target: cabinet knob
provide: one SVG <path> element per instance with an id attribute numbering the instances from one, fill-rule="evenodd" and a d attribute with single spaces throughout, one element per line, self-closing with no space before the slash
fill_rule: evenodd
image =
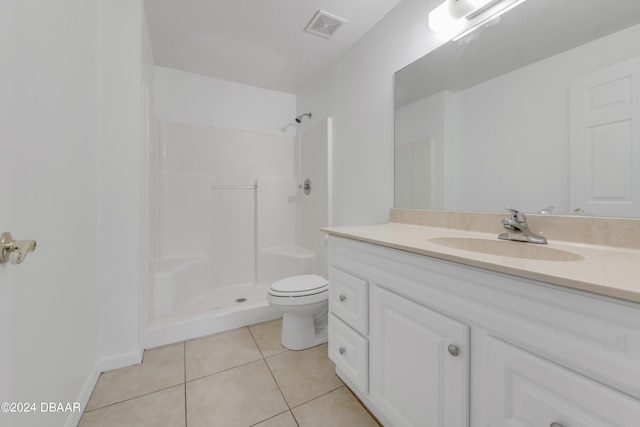
<path id="1" fill-rule="evenodd" d="M 555 422 L 552 422 L 550 425 L 550 427 L 563 427 L 563 425 L 559 423 Z"/>
<path id="2" fill-rule="evenodd" d="M 339 296 L 339 300 L 342 302 L 346 300 L 346 296 L 343 294 L 342 294 Z"/>
<path id="3" fill-rule="evenodd" d="M 344 347 L 340 347 L 339 349 L 339 353 L 342 355 L 344 355 L 346 353 L 346 349 Z M 557 426 L 553 426 L 551 427 L 555 427 Z"/>
<path id="4" fill-rule="evenodd" d="M 458 347 L 452 344 L 451 343 L 448 347 L 448 351 L 450 354 L 451 355 L 455 357 L 459 355 L 459 351 Z M 550 426 L 553 427 L 559 427 L 557 426 Z M 560 427 L 562 427 L 561 425 Z"/>

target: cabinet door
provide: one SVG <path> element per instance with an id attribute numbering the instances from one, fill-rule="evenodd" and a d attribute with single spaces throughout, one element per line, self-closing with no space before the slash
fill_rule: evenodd
<path id="1" fill-rule="evenodd" d="M 452 319 L 377 286 L 373 286 L 370 291 L 370 391 L 371 399 L 390 424 L 396 427 L 407 426 L 442 427 L 463 427 L 468 425 L 469 365 L 469 327 Z"/>
<path id="2" fill-rule="evenodd" d="M 635 399 L 519 348 L 493 337 L 481 338 L 484 348 L 481 352 L 482 378 L 480 385 L 481 392 L 478 397 L 480 406 L 478 425 L 496 427 L 527 427 L 534 426 L 549 427 L 637 427 L 640 423 L 640 401 Z"/>

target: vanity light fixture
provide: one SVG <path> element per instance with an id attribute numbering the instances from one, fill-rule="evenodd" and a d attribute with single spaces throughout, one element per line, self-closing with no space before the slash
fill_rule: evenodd
<path id="1" fill-rule="evenodd" d="M 526 0 L 446 0 L 429 13 L 429 27 L 435 32 L 442 32 L 453 33 L 463 31 L 452 39 L 456 41 L 481 27 L 489 21 L 498 17 L 525 1 Z"/>
<path id="2" fill-rule="evenodd" d="M 447 32 L 462 28 L 467 20 L 471 19 L 492 3 L 496 3 L 499 0 L 446 0 L 429 13 L 429 27 L 436 32 Z"/>
<path id="3" fill-rule="evenodd" d="M 464 19 L 455 19 L 449 12 L 449 1 L 445 0 L 445 1 L 429 13 L 428 18 L 430 29 L 437 33 L 450 31 L 456 29 L 464 24 Z"/>
<path id="4" fill-rule="evenodd" d="M 496 19 L 502 15 L 507 12 L 526 1 L 527 0 L 517 0 L 501 8 L 493 13 L 488 13 L 486 17 L 481 17 L 479 22 L 467 30 L 452 39 L 456 41 L 466 36 L 480 28 L 489 21 Z"/>

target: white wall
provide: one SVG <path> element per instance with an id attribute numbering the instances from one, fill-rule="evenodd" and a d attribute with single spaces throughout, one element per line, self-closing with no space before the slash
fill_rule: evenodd
<path id="1" fill-rule="evenodd" d="M 302 190 L 298 190 L 299 210 L 299 245 L 303 248 L 315 253 L 315 273 L 328 278 L 328 269 L 327 248 L 324 242 L 324 234 L 320 229 L 329 226 L 329 175 L 330 171 L 329 158 L 331 146 L 332 123 L 331 119 L 326 119 L 319 122 L 313 127 L 304 131 L 298 138 L 300 146 L 300 164 L 299 181 L 303 183 L 308 178 L 311 182 L 311 191 L 307 196 Z"/>
<path id="2" fill-rule="evenodd" d="M 444 41 L 436 38 L 429 32 L 427 18 L 428 12 L 438 5 L 440 0 L 404 0 L 348 51 L 324 74 L 297 90 L 298 111 L 312 111 L 315 119 L 304 123 L 304 129 L 324 117 L 332 117 L 334 122 L 333 141 L 333 215 L 334 225 L 384 222 L 388 221 L 388 211 L 393 205 L 393 131 L 394 127 L 393 86 L 393 76 L 396 71 L 438 46 Z"/>
<path id="3" fill-rule="evenodd" d="M 293 94 L 264 89 L 163 67 L 155 67 L 155 113 L 160 120 L 175 122 L 210 126 L 256 132 L 295 135 L 296 100 Z"/>
<path id="4" fill-rule="evenodd" d="M 139 325 L 140 315 L 140 282 L 143 270 L 141 254 L 146 243 L 142 241 L 143 232 L 142 219 L 143 202 L 147 199 L 142 185 L 143 150 L 140 143 L 141 133 L 142 89 L 142 35 L 143 9 L 141 0 L 103 0 L 101 4 L 99 35 L 100 45 L 99 68 L 99 111 L 97 183 L 98 238 L 96 250 L 98 256 L 97 279 L 99 358 L 122 357 L 127 361 L 142 349 Z M 114 359 L 113 364 L 117 366 L 119 362 Z"/>
<path id="5" fill-rule="evenodd" d="M 149 315 L 150 291 L 155 254 L 152 249 L 155 248 L 156 230 L 155 218 L 152 219 L 151 211 L 157 202 L 156 197 L 156 180 L 151 178 L 157 174 L 156 162 L 152 160 L 156 155 L 156 125 L 154 111 L 154 60 L 150 37 L 143 2 L 142 6 L 143 10 L 141 18 L 141 83 L 140 148 L 141 154 L 140 177 L 141 207 L 139 212 L 141 225 L 140 234 L 140 282 L 139 293 L 140 309 L 139 336 L 144 337 L 148 323 Z"/>

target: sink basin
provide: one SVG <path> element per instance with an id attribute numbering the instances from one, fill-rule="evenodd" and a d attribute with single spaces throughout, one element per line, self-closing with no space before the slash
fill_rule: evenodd
<path id="1" fill-rule="evenodd" d="M 479 253 L 502 256 L 528 259 L 550 261 L 577 261 L 584 260 L 583 256 L 570 252 L 553 248 L 543 244 L 536 244 L 503 240 L 495 240 L 478 238 L 456 237 L 437 237 L 428 240 L 431 242 L 440 245 L 452 248 Z"/>

